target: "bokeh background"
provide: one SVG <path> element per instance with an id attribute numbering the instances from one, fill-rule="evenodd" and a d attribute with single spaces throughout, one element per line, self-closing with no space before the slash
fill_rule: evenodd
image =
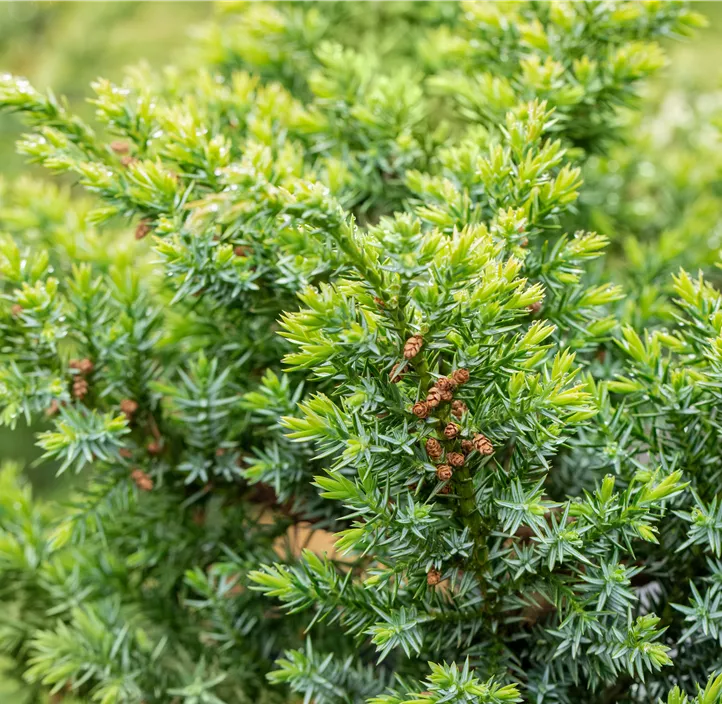
<path id="1" fill-rule="evenodd" d="M 90 82 L 101 76 L 114 80 L 121 79 L 124 66 L 144 61 L 158 67 L 171 63 L 187 47 L 192 34 L 214 13 L 211 2 L 30 2 L 26 1 L 4 2 L 0 1 L 0 73 L 8 72 L 25 76 L 39 87 L 50 88 L 57 94 L 66 96 L 73 107 L 87 116 L 94 110 L 86 101 Z M 68 476 L 59 481 L 54 478 L 54 468 L 44 464 L 41 468 L 34 465 L 40 453 L 34 444 L 33 434 L 42 428 L 27 428 L 21 424 L 15 429 L 0 428 L 0 461 L 15 460 L 24 467 L 34 486 L 34 491 L 44 496 L 63 499 L 75 477 Z M 15 152 L 15 142 L 22 133 L 22 125 L 16 117 L 2 115 L 0 119 L 0 194 L 3 182 L 11 182 L 27 172 L 38 178 L 50 178 L 42 169 L 28 166 Z M 27 704 L 27 699 L 18 682 L 3 675 L 4 663 L 0 657 L 0 704 Z M 0 232 L 4 204 L 0 195 Z"/>
<path id="2" fill-rule="evenodd" d="M 133 2 L 116 0 L 112 2 L 4 2 L 0 1 L 0 71 L 23 75 L 39 88 L 52 88 L 55 93 L 67 96 L 72 107 L 86 117 L 94 110 L 86 101 L 89 83 L 100 76 L 116 81 L 121 79 L 124 67 L 144 61 L 157 68 L 186 57 L 194 35 L 202 31 L 204 22 L 210 19 L 214 11 L 212 2 Z M 709 26 L 694 39 L 685 43 L 671 42 L 667 48 L 671 59 L 669 67 L 648 87 L 645 108 L 649 120 L 664 127 L 665 120 L 692 138 L 694 115 L 705 101 L 722 105 L 722 1 L 692 3 L 695 9 L 708 17 Z M 36 466 L 39 453 L 33 442 L 33 434 L 42 428 L 19 427 L 14 430 L 0 429 L 0 461 L 13 459 L 25 467 L 37 493 L 62 499 L 73 479 L 54 480 L 52 466 Z M 0 116 L 0 231 L 3 213 L 2 181 L 10 182 L 27 172 L 39 178 L 50 178 L 40 170 L 26 165 L 14 151 L 14 143 L 23 131 L 20 122 L 12 116 Z M 598 229 L 615 238 L 614 208 L 636 208 L 641 228 L 658 213 L 659 195 L 654 189 L 655 173 L 645 173 L 646 186 L 640 186 L 640 199 L 621 196 L 620 203 L 598 204 L 599 218 Z M 13 684 L 3 681 L 0 660 L 0 704 L 14 704 Z M 718 212 L 713 221 L 722 229 L 722 212 Z M 695 151 L 704 159 L 704 148 Z"/>
<path id="3" fill-rule="evenodd" d="M 92 116 L 93 106 L 87 103 L 90 83 L 100 76 L 120 81 L 125 66 L 146 62 L 155 68 L 173 63 L 189 45 L 194 35 L 213 14 L 213 4 L 209 2 L 38 2 L 19 1 L 7 2 L 0 1 L 0 73 L 8 72 L 26 77 L 39 88 L 50 88 L 58 95 L 66 96 L 72 107 L 86 117 Z M 40 454 L 32 439 L 38 428 L 29 429 L 20 424 L 15 430 L 0 428 L 0 460 L 15 459 L 25 467 L 37 491 L 46 496 L 66 493 L 72 477 L 64 478 L 62 482 L 55 481 L 53 467 L 34 468 L 34 463 Z M 0 181 L 11 181 L 28 172 L 37 178 L 53 178 L 40 168 L 27 165 L 15 151 L 15 143 L 24 130 L 16 116 L 1 115 L 0 120 Z M 0 195 L 0 232 L 2 228 L 2 199 Z M 4 702 L 0 688 L 0 702 Z"/>

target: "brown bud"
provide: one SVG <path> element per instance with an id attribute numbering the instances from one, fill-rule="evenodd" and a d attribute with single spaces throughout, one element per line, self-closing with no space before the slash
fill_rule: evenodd
<path id="1" fill-rule="evenodd" d="M 148 453 L 152 455 L 159 455 L 162 451 L 162 446 L 160 442 L 156 441 L 151 441 L 146 448 Z"/>
<path id="2" fill-rule="evenodd" d="M 138 409 L 138 403 L 131 399 L 123 399 L 120 403 L 120 409 L 126 416 L 130 418 Z"/>
<path id="3" fill-rule="evenodd" d="M 525 237 L 521 239 L 519 243 L 519 246 L 523 248 L 527 247 L 529 242 L 527 237 Z"/>
<path id="4" fill-rule="evenodd" d="M 226 453 L 226 449 L 224 448 L 217 448 L 215 452 L 216 457 L 221 457 L 225 455 Z"/>
<path id="5" fill-rule="evenodd" d="M 436 493 L 445 495 L 451 493 L 451 486 L 448 484 L 444 484 L 446 485 L 441 486 L 438 491 L 439 492 Z"/>
<path id="6" fill-rule="evenodd" d="M 530 305 L 527 309 L 531 314 L 537 314 L 541 311 L 542 305 L 541 301 L 536 301 Z"/>
<path id="7" fill-rule="evenodd" d="M 443 454 L 443 449 L 441 445 L 437 439 L 433 438 L 429 438 L 426 442 L 425 446 L 428 454 L 432 459 L 436 459 L 440 458 Z"/>
<path id="8" fill-rule="evenodd" d="M 11 308 L 11 314 L 16 317 L 17 317 L 23 313 L 23 306 L 19 304 L 14 304 Z"/>
<path id="9" fill-rule="evenodd" d="M 128 459 L 132 458 L 133 454 L 131 450 L 127 448 L 120 448 L 119 450 L 119 454 L 122 458 L 127 459 Z"/>
<path id="10" fill-rule="evenodd" d="M 79 377 L 74 380 L 72 387 L 72 394 L 76 399 L 81 400 L 87 395 L 89 388 L 87 380 L 83 378 Z"/>
<path id="11" fill-rule="evenodd" d="M 80 368 L 80 360 L 74 359 L 70 359 L 68 363 L 69 368 L 72 369 L 76 369 L 76 370 Z"/>
<path id="12" fill-rule="evenodd" d="M 465 458 L 463 454 L 456 452 L 452 452 L 447 455 L 447 459 L 450 464 L 454 467 L 459 467 L 463 466 L 465 462 Z"/>
<path id="13" fill-rule="evenodd" d="M 443 391 L 448 390 L 453 392 L 455 389 L 457 384 L 452 378 L 446 377 L 441 377 L 435 384 L 436 387 Z"/>
<path id="14" fill-rule="evenodd" d="M 460 418 L 468 411 L 468 408 L 464 402 L 460 400 L 455 400 L 452 402 L 451 411 L 455 417 Z"/>
<path id="15" fill-rule="evenodd" d="M 443 482 L 448 481 L 452 478 L 453 472 L 452 467 L 446 463 L 442 465 L 438 465 L 436 469 L 436 475 L 438 480 Z"/>
<path id="16" fill-rule="evenodd" d="M 144 219 L 139 222 L 136 228 L 135 233 L 135 239 L 140 240 L 144 238 L 151 232 L 152 228 L 148 219 Z"/>
<path id="17" fill-rule="evenodd" d="M 442 388 L 444 389 L 439 389 L 441 400 L 447 402 L 452 401 L 453 397 L 453 391 L 449 388 Z"/>
<path id="18" fill-rule="evenodd" d="M 414 335 L 405 342 L 403 353 L 404 359 L 412 359 L 418 354 L 422 347 L 423 343 L 423 338 L 419 335 Z"/>
<path id="19" fill-rule="evenodd" d="M 422 419 L 426 418 L 429 414 L 430 409 L 428 404 L 423 401 L 419 401 L 414 404 L 412 411 L 416 416 Z"/>
<path id="20" fill-rule="evenodd" d="M 474 438 L 473 443 L 475 448 L 480 454 L 484 456 L 488 456 L 493 454 L 494 450 L 492 443 L 482 434 L 476 434 Z"/>
<path id="21" fill-rule="evenodd" d="M 373 300 L 379 308 L 385 308 L 385 302 L 380 297 L 376 296 L 374 296 Z"/>
<path id="22" fill-rule="evenodd" d="M 430 586 L 434 586 L 438 584 L 441 580 L 441 573 L 437 570 L 435 568 L 431 568 L 427 574 L 427 584 Z"/>
<path id="23" fill-rule="evenodd" d="M 135 483 L 138 488 L 143 491 L 151 491 L 154 485 L 153 481 L 149 475 L 140 469 L 136 469 L 131 472 L 131 477 Z"/>
<path id="24" fill-rule="evenodd" d="M 57 413 L 59 409 L 59 405 L 57 399 L 52 399 L 49 405 L 45 411 L 45 415 L 48 417 L 52 417 Z"/>
<path id="25" fill-rule="evenodd" d="M 464 384 L 469 381 L 470 375 L 469 370 L 462 368 L 454 371 L 452 377 L 456 383 L 460 385 Z"/>
<path id="26" fill-rule="evenodd" d="M 475 449 L 474 446 L 473 442 L 470 440 L 462 440 L 461 443 L 462 452 L 465 454 L 469 454 L 471 452 Z"/>
<path id="27" fill-rule="evenodd" d="M 426 401 L 429 407 L 434 408 L 440 404 L 442 400 L 442 392 L 436 387 L 432 387 L 429 391 L 427 396 Z"/>
<path id="28" fill-rule="evenodd" d="M 459 426 L 453 423 L 448 423 L 444 429 L 444 435 L 447 439 L 452 440 L 458 435 L 459 431 Z"/>
<path id="29" fill-rule="evenodd" d="M 239 257 L 247 257 L 249 253 L 248 247 L 240 245 L 234 247 L 234 254 Z"/>
<path id="30" fill-rule="evenodd" d="M 77 369 L 83 374 L 88 374 L 92 372 L 94 368 L 94 364 L 90 359 L 84 358 L 78 362 Z"/>
<path id="31" fill-rule="evenodd" d="M 127 167 L 139 161 L 136 157 L 128 155 L 121 157 L 120 162 L 122 166 Z"/>
<path id="32" fill-rule="evenodd" d="M 401 372 L 398 371 L 400 364 L 395 364 L 389 373 L 389 376 L 391 383 L 395 384 L 400 382 L 406 372 L 402 370 Z"/>
<path id="33" fill-rule="evenodd" d="M 119 140 L 111 142 L 110 146 L 111 150 L 117 154 L 127 154 L 129 151 L 129 143 Z"/>

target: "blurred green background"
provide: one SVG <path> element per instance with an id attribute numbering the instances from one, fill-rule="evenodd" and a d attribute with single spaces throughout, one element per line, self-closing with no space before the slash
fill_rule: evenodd
<path id="1" fill-rule="evenodd" d="M 101 76 L 116 80 L 121 79 L 123 67 L 144 60 L 156 67 L 171 63 L 187 48 L 192 29 L 212 15 L 214 6 L 208 2 L 0 2 L 0 73 L 9 72 L 27 77 L 36 85 L 66 96 L 73 106 L 87 116 L 93 111 L 86 102 L 90 82 Z M 40 454 L 33 441 L 33 434 L 42 428 L 28 428 L 20 425 L 15 429 L 0 428 L 0 460 L 15 459 L 26 467 L 36 492 L 46 496 L 60 496 L 68 490 L 69 476 L 60 481 L 54 480 L 54 468 L 46 465 L 34 468 L 33 463 Z M 48 174 L 24 164 L 22 158 L 15 154 L 15 142 L 22 133 L 22 125 L 14 116 L 0 116 L 0 179 L 12 180 L 29 171 L 41 178 L 47 178 Z M 7 662 L 0 658 L 0 704 L 28 704 L 28 693 L 15 679 L 2 675 Z"/>
<path id="2" fill-rule="evenodd" d="M 101 76 L 120 81 L 125 66 L 143 61 L 157 67 L 182 59 L 182 53 L 189 44 L 193 29 L 213 15 L 213 5 L 209 2 L 4 2 L 0 1 L 0 73 L 8 72 L 26 77 L 39 88 L 51 88 L 57 95 L 65 95 L 73 107 L 87 117 L 92 116 L 92 107 L 86 101 L 90 82 Z M 40 454 L 33 442 L 34 430 L 19 426 L 14 430 L 0 429 L 0 459 L 17 459 L 27 467 L 36 489 L 46 495 L 66 486 L 53 481 L 53 468 L 45 467 L 34 470 L 31 465 Z M 15 142 L 22 133 L 22 124 L 13 116 L 0 116 L 0 177 L 11 181 L 22 173 L 32 172 L 36 177 L 49 178 L 48 174 L 37 168 L 28 166 L 15 152 Z"/>
<path id="3" fill-rule="evenodd" d="M 74 108 L 88 117 L 93 111 L 86 101 L 90 82 L 100 76 L 119 81 L 124 66 L 145 61 L 156 67 L 182 60 L 190 45 L 194 31 L 214 14 L 212 2 L 0 2 L 0 72 L 10 72 L 28 77 L 37 87 L 50 88 L 67 97 Z M 656 111 L 664 95 L 677 90 L 690 97 L 722 88 L 722 2 L 691 3 L 709 18 L 710 25 L 693 40 L 683 44 L 669 42 L 670 66 L 649 89 L 649 111 Z M 0 460 L 15 459 L 27 467 L 36 491 L 46 496 L 61 494 L 68 485 L 53 480 L 53 467 L 31 467 L 39 454 L 33 443 L 33 432 L 25 426 L 14 430 L 0 429 Z M 11 180 L 30 170 L 42 179 L 47 175 L 24 164 L 14 152 L 14 143 L 22 131 L 19 121 L 10 115 L 0 118 L 0 178 Z M 3 680 L 0 661 L 0 704 L 16 704 L 12 693 L 17 685 Z"/>

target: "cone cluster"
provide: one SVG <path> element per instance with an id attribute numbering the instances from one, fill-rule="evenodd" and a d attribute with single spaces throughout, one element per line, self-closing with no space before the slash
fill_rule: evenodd
<path id="1" fill-rule="evenodd" d="M 140 469 L 136 469 L 131 472 L 131 478 L 139 489 L 143 491 L 151 491 L 154 486 L 153 480 L 151 478 L 147 473 Z"/>
<path id="2" fill-rule="evenodd" d="M 93 370 L 94 366 L 91 360 L 85 358 L 80 360 L 72 359 L 69 362 L 69 367 L 76 372 L 72 386 L 72 394 L 75 399 L 82 400 L 87 395 L 89 388 L 87 377 Z"/>
<path id="3" fill-rule="evenodd" d="M 449 376 L 440 378 L 429 390 L 426 399 L 421 403 L 425 403 L 426 407 L 425 415 L 421 416 L 415 409 L 414 413 L 420 417 L 427 417 L 432 410 L 438 407 L 443 403 L 448 402 L 452 402 L 452 413 L 459 419 L 467 409 L 466 404 L 462 401 L 458 400 L 454 400 L 453 396 L 458 387 L 468 381 L 470 377 L 468 370 L 464 369 L 458 369 Z"/>
<path id="4" fill-rule="evenodd" d="M 449 482 L 453 476 L 454 469 L 463 467 L 469 454 L 475 451 L 482 456 L 491 456 L 494 452 L 493 444 L 484 434 L 476 433 L 472 439 L 460 437 L 462 429 L 456 422 L 446 422 L 442 430 L 446 448 L 438 438 L 430 437 L 425 440 L 425 449 L 428 456 L 433 462 L 439 462 L 436 467 L 436 477 L 439 482 Z M 458 369 L 449 376 L 440 378 L 429 391 L 426 400 L 416 402 L 412 408 L 413 414 L 422 419 L 428 418 L 442 402 L 451 401 L 451 414 L 460 419 L 468 410 L 466 404 L 458 399 L 453 399 L 453 394 L 459 386 L 469 381 L 470 375 L 467 369 Z M 439 489 L 439 493 L 448 494 L 451 488 L 446 485 Z"/>

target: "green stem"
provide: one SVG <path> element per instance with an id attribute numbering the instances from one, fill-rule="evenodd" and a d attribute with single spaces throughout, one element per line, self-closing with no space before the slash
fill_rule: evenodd
<path id="1" fill-rule="evenodd" d="M 474 548 L 471 559 L 474 571 L 479 581 L 483 594 L 486 595 L 485 570 L 488 559 L 488 549 L 486 545 L 487 534 L 476 503 L 473 479 L 468 464 L 454 471 L 453 481 L 456 492 L 459 497 L 459 510 L 462 521 L 469 529 L 474 544 Z"/>

